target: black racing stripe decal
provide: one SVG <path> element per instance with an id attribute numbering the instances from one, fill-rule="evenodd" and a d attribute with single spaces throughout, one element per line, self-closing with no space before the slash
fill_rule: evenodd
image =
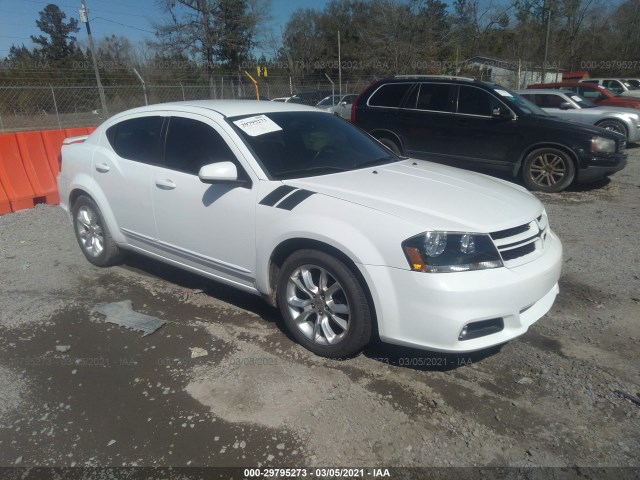
<path id="1" fill-rule="evenodd" d="M 291 192 L 297 188 L 285 185 L 282 185 L 274 190 L 263 198 L 258 204 L 269 206 L 273 206 L 284 197 Z"/>
<path id="2" fill-rule="evenodd" d="M 315 193 L 307 190 L 298 190 L 285 199 L 277 205 L 277 208 L 288 210 L 291 210 L 297 206 L 306 199 L 311 196 Z"/>

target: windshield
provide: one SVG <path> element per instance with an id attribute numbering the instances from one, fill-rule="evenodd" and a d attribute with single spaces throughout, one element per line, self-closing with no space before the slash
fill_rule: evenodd
<path id="1" fill-rule="evenodd" d="M 549 114 L 525 98 L 512 91 L 502 87 L 494 89 L 497 94 L 500 95 L 502 99 L 507 101 L 510 105 L 515 105 L 521 114 L 528 115 L 549 116 Z"/>
<path id="2" fill-rule="evenodd" d="M 245 142 L 253 151 L 256 158 L 268 176 L 276 180 L 314 176 L 351 170 L 400 161 L 399 157 L 344 119 L 322 112 L 276 112 L 259 115 L 240 116 L 229 118 L 229 122 Z"/>
<path id="3" fill-rule="evenodd" d="M 566 94 L 576 103 L 581 107 L 579 108 L 594 108 L 598 106 L 596 105 L 587 99 L 575 93 L 571 92 Z"/>

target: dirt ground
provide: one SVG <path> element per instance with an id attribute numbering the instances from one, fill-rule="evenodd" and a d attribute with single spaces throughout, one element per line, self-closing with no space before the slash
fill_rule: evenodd
<path id="1" fill-rule="evenodd" d="M 343 362 L 319 358 L 295 344 L 283 330 L 277 311 L 253 296 L 137 256 L 130 256 L 123 265 L 105 270 L 91 266 L 82 256 L 62 209 L 49 205 L 0 217 L 0 467 L 166 466 L 413 467 L 435 466 L 566 467 L 575 472 L 584 467 L 632 467 L 626 474 L 640 475 L 640 407 L 615 392 L 619 390 L 639 399 L 640 389 L 640 148 L 631 148 L 628 167 L 607 181 L 558 194 L 539 195 L 565 248 L 561 291 L 553 308 L 522 337 L 490 351 L 454 357 L 374 343 L 360 356 Z M 161 329 L 147 336 L 107 322 L 91 310 L 101 304 L 131 299 L 135 310 L 167 321 Z M 194 346 L 208 351 L 206 356 L 190 358 Z M 70 346 L 65 353 L 55 347 Z"/>

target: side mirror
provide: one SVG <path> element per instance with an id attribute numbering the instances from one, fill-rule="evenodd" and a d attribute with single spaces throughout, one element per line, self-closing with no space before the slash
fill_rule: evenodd
<path id="1" fill-rule="evenodd" d="M 492 118 L 496 119 L 507 120 L 511 120 L 515 119 L 515 118 L 511 111 L 507 109 L 499 107 L 496 107 L 492 109 Z"/>
<path id="2" fill-rule="evenodd" d="M 200 170 L 198 176 L 201 182 L 209 184 L 217 183 L 238 182 L 238 174 L 236 165 L 229 161 L 223 161 L 202 166 Z"/>
<path id="3" fill-rule="evenodd" d="M 341 106 L 345 106 L 348 104 L 346 103 L 348 102 L 344 101 L 340 103 Z"/>
<path id="4" fill-rule="evenodd" d="M 563 102 L 559 105 L 559 109 L 562 110 L 566 110 L 573 109 L 573 106 L 568 102 Z"/>

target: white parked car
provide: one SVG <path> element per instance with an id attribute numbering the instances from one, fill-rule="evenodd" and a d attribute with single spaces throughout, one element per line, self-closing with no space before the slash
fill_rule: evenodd
<path id="1" fill-rule="evenodd" d="M 543 89 L 529 89 L 516 92 L 551 115 L 564 119 L 601 127 L 622 134 L 627 138 L 627 142 L 640 142 L 640 112 L 636 109 L 619 107 L 599 106 L 589 101 L 585 98 L 570 90 Z"/>
<path id="2" fill-rule="evenodd" d="M 62 207 L 69 213 L 81 250 L 94 266 L 114 265 L 128 249 L 263 297 L 279 309 L 289 330 L 302 345 L 319 355 L 338 358 L 356 354 L 377 334 L 385 342 L 447 352 L 468 352 L 500 344 L 520 335 L 549 310 L 557 296 L 562 254 L 561 242 L 550 228 L 542 203 L 523 188 L 498 179 L 421 160 L 400 158 L 351 124 L 311 107 L 286 103 L 247 101 L 195 101 L 143 107 L 118 114 L 99 126 L 90 136 L 65 140 L 58 183 Z"/>
<path id="3" fill-rule="evenodd" d="M 609 90 L 617 95 L 635 97 L 640 97 L 640 89 L 625 79 L 617 78 L 591 78 L 589 79 L 583 79 L 579 81 L 582 83 L 590 83 L 598 85 Z"/>
<path id="4" fill-rule="evenodd" d="M 356 94 L 347 94 L 343 95 L 331 95 L 326 97 L 316 104 L 316 107 L 324 110 L 330 113 L 341 116 L 343 118 L 349 120 L 351 115 L 351 109 L 353 102 L 357 99 L 358 95 Z"/>

